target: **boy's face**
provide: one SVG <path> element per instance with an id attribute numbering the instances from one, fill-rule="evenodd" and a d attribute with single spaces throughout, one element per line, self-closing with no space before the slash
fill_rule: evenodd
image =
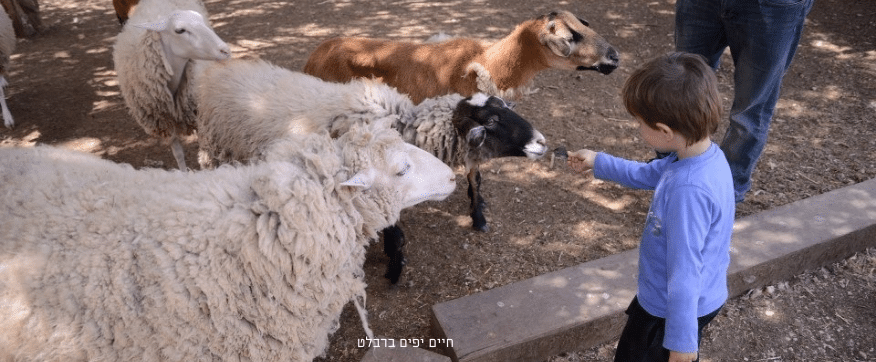
<path id="1" fill-rule="evenodd" d="M 659 152 L 674 152 L 673 145 L 670 141 L 674 138 L 673 132 L 666 126 L 658 122 L 658 129 L 651 128 L 650 126 L 640 119 L 636 118 L 639 125 L 639 132 L 641 137 L 647 145 Z"/>

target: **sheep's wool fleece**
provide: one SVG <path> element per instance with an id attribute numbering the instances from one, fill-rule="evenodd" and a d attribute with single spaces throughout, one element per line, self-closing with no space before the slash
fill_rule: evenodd
<path id="1" fill-rule="evenodd" d="M 464 156 L 467 151 L 466 144 L 460 140 L 453 122 L 453 114 L 458 104 L 463 98 L 459 93 L 431 98 L 427 98 L 417 105 L 404 117 L 400 118 L 393 127 L 400 132 L 405 141 L 431 153 L 448 165 L 457 166 L 463 163 Z"/>
<path id="2" fill-rule="evenodd" d="M 214 160 L 221 162 L 239 161 L 243 162 L 264 157 L 265 146 L 287 135 L 324 131 L 342 133 L 357 123 L 390 123 L 402 136 L 405 141 L 431 153 L 449 165 L 461 164 L 463 150 L 452 122 L 452 116 L 457 104 L 464 97 L 456 94 L 427 99 L 415 106 L 409 98 L 392 87 L 376 81 L 359 79 L 344 83 L 327 82 L 306 74 L 285 69 L 261 60 L 238 60 L 212 62 L 199 74 L 195 97 L 199 106 L 198 125 L 199 147 Z"/>
<path id="3" fill-rule="evenodd" d="M 113 57 L 120 90 L 130 114 L 147 134 L 165 138 L 174 135 L 189 135 L 196 129 L 196 107 L 192 88 L 193 74 L 192 68 L 195 61 L 191 60 L 187 63 L 185 73 L 174 95 L 167 86 L 171 79 L 170 70 L 165 66 L 163 45 L 158 33 L 141 28 L 135 25 L 154 22 L 176 9 L 197 11 L 206 19 L 210 18 L 201 2 L 197 0 L 141 0 L 122 30 L 118 35 L 114 46 Z"/>
<path id="4" fill-rule="evenodd" d="M 289 135 L 326 131 L 336 134 L 344 133 L 354 124 L 382 122 L 387 128 L 405 111 L 409 111 L 413 105 L 407 97 L 380 83 L 355 81 L 342 84 L 326 82 L 309 75 L 284 69 L 262 60 L 247 60 L 237 59 L 220 62 L 211 62 L 198 72 L 198 84 L 196 88 L 196 100 L 199 107 L 198 122 L 199 148 L 214 160 L 222 162 L 262 159 L 267 145 L 273 141 Z"/>
<path id="5" fill-rule="evenodd" d="M 5 11 L 0 14 L 0 75 L 5 75 L 7 72 L 7 68 L 9 64 L 10 58 L 15 49 L 16 43 L 16 39 L 12 22 L 10 17 Z"/>
<path id="6" fill-rule="evenodd" d="M 284 155 L 300 155 L 292 162 L 269 161 L 252 166 L 225 167 L 196 173 L 152 169 L 138 170 L 89 155 L 45 146 L 33 148 L 0 148 L 0 209 L 4 210 L 0 228 L 0 317 L 0 361 L 308 361 L 325 352 L 329 334 L 337 330 L 342 307 L 353 298 L 364 298 L 364 248 L 379 229 L 396 222 L 400 208 L 387 206 L 386 194 L 358 192 L 337 184 L 349 176 L 339 157 L 356 152 L 340 149 L 326 137 L 312 137 L 307 144 L 289 143 Z M 363 208 L 393 215 L 367 215 Z"/>

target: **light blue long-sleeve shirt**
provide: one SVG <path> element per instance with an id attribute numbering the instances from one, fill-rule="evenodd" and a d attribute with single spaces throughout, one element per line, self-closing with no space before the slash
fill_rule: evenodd
<path id="1" fill-rule="evenodd" d="M 735 214 L 734 188 L 729 167 L 724 154 L 716 144 L 712 143 L 706 152 L 697 156 L 679 160 L 675 154 L 647 163 L 631 161 L 601 153 L 597 155 L 594 168 L 594 177 L 615 182 L 628 187 L 655 190 L 642 236 L 639 253 L 638 288 L 637 293 L 639 303 L 648 313 L 667 320 L 663 345 L 668 350 L 689 353 L 698 351 L 698 318 L 713 312 L 725 303 L 728 294 L 726 276 L 729 263 L 729 249 Z"/>

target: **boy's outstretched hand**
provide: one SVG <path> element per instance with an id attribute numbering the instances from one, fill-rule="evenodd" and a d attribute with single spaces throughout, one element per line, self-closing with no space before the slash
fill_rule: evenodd
<path id="1" fill-rule="evenodd" d="M 571 152 L 568 153 L 568 158 L 567 162 L 570 168 L 576 172 L 584 172 L 594 167 L 597 152 L 591 150 L 585 149 L 580 150 Z"/>
<path id="2" fill-rule="evenodd" d="M 674 351 L 670 351 L 669 362 L 692 362 L 696 360 L 698 355 L 696 352 L 692 353 L 683 353 Z"/>

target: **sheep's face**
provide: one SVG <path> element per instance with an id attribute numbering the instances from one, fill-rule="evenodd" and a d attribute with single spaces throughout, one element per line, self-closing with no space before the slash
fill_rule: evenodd
<path id="1" fill-rule="evenodd" d="M 218 37 L 201 14 L 190 10 L 177 10 L 164 19 L 148 24 L 140 24 L 136 26 L 160 33 L 165 49 L 177 57 L 183 59 L 214 60 L 224 60 L 230 57 L 230 48 L 223 40 Z"/>
<path id="2" fill-rule="evenodd" d="M 455 176 L 453 170 L 433 155 L 417 147 L 404 142 L 399 137 L 398 141 L 387 145 L 382 157 L 372 155 L 372 166 L 364 168 L 342 184 L 365 189 L 385 190 L 399 201 L 402 209 L 413 206 L 424 201 L 439 201 L 444 199 L 452 193 L 456 187 Z"/>
<path id="3" fill-rule="evenodd" d="M 453 122 L 458 135 L 467 143 L 466 163 L 470 165 L 480 163 L 491 158 L 502 157 L 527 157 L 531 159 L 538 159 L 546 153 L 547 148 L 544 136 L 532 127 L 530 123 L 512 110 L 502 99 L 478 93 L 459 102 L 453 116 Z"/>
<path id="4" fill-rule="evenodd" d="M 543 54 L 551 68 L 565 70 L 594 70 L 607 75 L 619 66 L 619 56 L 617 52 L 605 39 L 590 28 L 587 22 L 566 11 L 561 12 L 553 12 L 539 18 L 539 23 L 543 25 L 538 34 L 539 41 L 544 45 Z"/>

